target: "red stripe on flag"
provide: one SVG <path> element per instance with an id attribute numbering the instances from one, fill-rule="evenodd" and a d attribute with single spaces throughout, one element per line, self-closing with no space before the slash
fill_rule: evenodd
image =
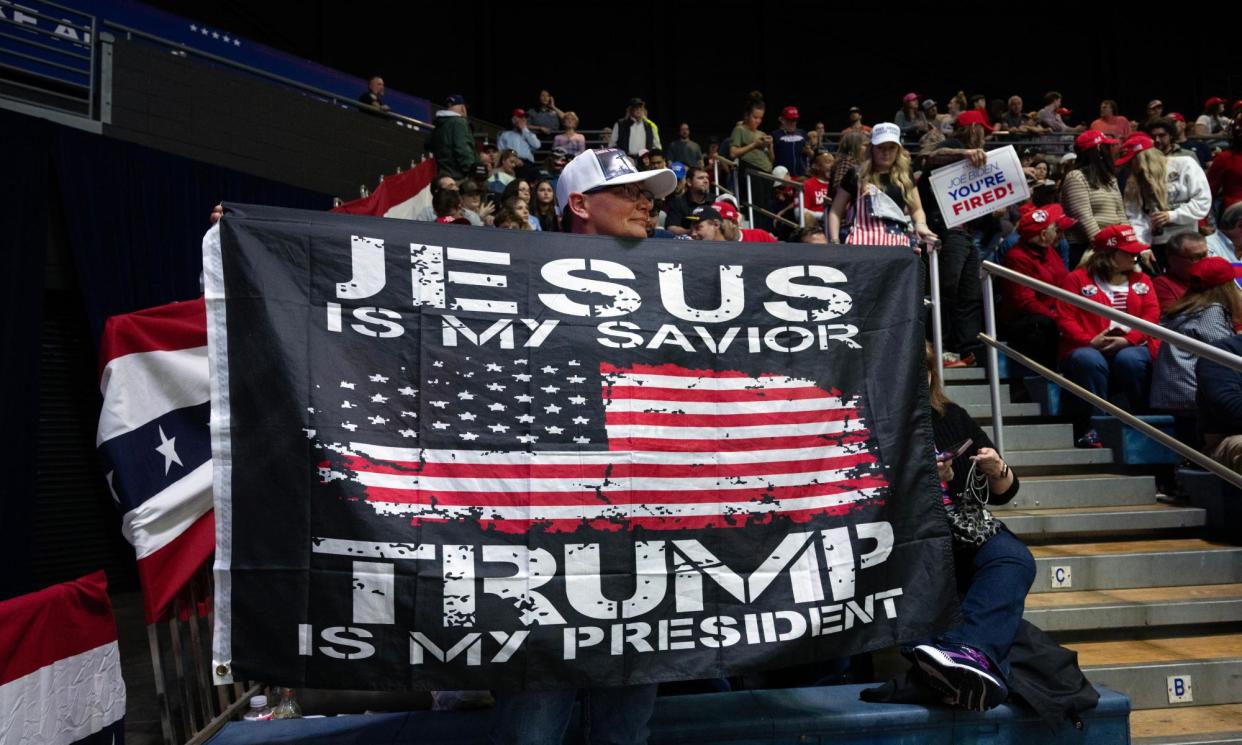
<path id="1" fill-rule="evenodd" d="M 727 402 L 761 402 L 829 398 L 835 397 L 831 393 L 813 386 L 794 388 L 762 388 L 731 390 L 683 389 L 665 388 L 643 385 L 617 385 L 611 386 L 604 384 L 603 391 L 605 402 L 611 399 L 694 401 Z"/>
<path id="2" fill-rule="evenodd" d="M 647 425 L 671 427 L 730 427 L 808 423 L 847 420 L 857 418 L 857 410 L 853 408 L 802 411 L 737 414 L 697 414 L 606 411 L 606 425 Z"/>
<path id="3" fill-rule="evenodd" d="M 600 368 L 601 374 L 613 374 L 630 375 L 634 374 L 649 375 L 665 375 L 683 377 L 727 378 L 750 378 L 751 376 L 743 372 L 732 370 L 689 369 L 670 363 L 658 365 L 640 364 L 635 364 L 622 368 L 602 361 Z"/>
<path id="4" fill-rule="evenodd" d="M 111 317 L 106 321 L 100 344 L 100 375 L 111 360 L 125 355 L 142 352 L 178 350 L 206 346 L 207 340 L 205 301 L 201 298 L 168 304 L 126 314 Z"/>
<path id="5" fill-rule="evenodd" d="M 143 590 L 144 614 L 148 625 L 161 620 L 176 596 L 189 582 L 193 575 L 207 562 L 214 550 L 215 542 L 214 511 L 209 511 L 196 520 L 178 536 L 156 551 L 144 557 L 137 562 L 139 577 Z"/>
<path id="6" fill-rule="evenodd" d="M 856 430 L 848 434 L 830 434 L 778 437 L 722 439 L 717 440 L 697 439 L 632 438 L 628 437 L 609 438 L 610 451 L 628 451 L 632 450 L 662 452 L 737 452 L 759 450 L 790 449 L 841 445 L 864 441 L 869 434 L 866 430 Z"/>
<path id="7" fill-rule="evenodd" d="M 104 572 L 100 571 L 76 580 L 56 585 L 25 595 L 0 602 L 0 685 L 6 684 L 62 659 L 80 654 L 117 640 L 117 631 L 107 590 L 107 581 Z"/>

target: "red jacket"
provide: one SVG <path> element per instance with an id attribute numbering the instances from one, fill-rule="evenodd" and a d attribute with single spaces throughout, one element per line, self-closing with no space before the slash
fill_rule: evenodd
<path id="1" fill-rule="evenodd" d="M 1056 304 L 1058 325 L 1061 335 L 1058 357 L 1063 359 L 1079 347 L 1089 346 L 1092 339 L 1111 325 L 1111 321 L 1104 316 L 1095 314 L 1058 300 Z M 1159 324 L 1160 308 L 1149 278 L 1140 272 L 1129 274 L 1129 290 L 1125 312 L 1155 324 Z M 1106 306 L 1111 306 L 1108 294 L 1090 278 L 1085 267 L 1069 273 L 1062 285 L 1063 289 Z M 1133 345 L 1146 344 L 1153 360 L 1158 350 L 1159 342 L 1136 330 L 1132 330 L 1124 336 Z"/>
<path id="2" fill-rule="evenodd" d="M 1002 261 L 1007 268 L 1056 287 L 1062 287 L 1068 272 L 1058 250 L 1052 246 L 1043 247 L 1023 242 L 1019 242 L 1009 249 Z M 1026 315 L 1036 314 L 1056 319 L 1056 300 L 1049 296 L 1014 282 L 1004 281 L 1002 285 L 1002 301 L 999 314 L 1001 322 L 1010 323 Z"/>
<path id="3" fill-rule="evenodd" d="M 1213 196 L 1223 200 L 1225 209 L 1235 203 L 1242 201 L 1242 152 L 1230 149 L 1216 154 L 1213 158 L 1207 171 L 1207 176 Z"/>
<path id="4" fill-rule="evenodd" d="M 739 239 L 742 242 L 760 242 L 765 243 L 778 242 L 777 238 L 768 231 L 761 229 L 741 228 Z"/>

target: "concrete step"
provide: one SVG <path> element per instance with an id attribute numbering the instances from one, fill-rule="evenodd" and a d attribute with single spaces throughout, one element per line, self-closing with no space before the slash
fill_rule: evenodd
<path id="1" fill-rule="evenodd" d="M 1030 593 L 1065 593 L 1075 591 L 1101 591 L 1149 587 L 1170 587 L 1188 584 L 1203 585 L 1242 583 L 1242 547 L 1195 538 L 1161 539 L 1113 542 L 1049 544 L 1030 548 L 1038 569 Z"/>
<path id="2" fill-rule="evenodd" d="M 1048 476 L 1029 476 L 1022 474 L 1019 492 L 1009 504 L 996 510 L 1017 509 L 1083 507 L 1098 507 L 1154 503 L 1156 494 L 1155 479 L 1149 476 L 1135 476 L 1116 474 L 1069 476 L 1052 475 Z"/>
<path id="3" fill-rule="evenodd" d="M 964 381 L 981 381 L 986 380 L 986 371 L 983 367 L 975 366 L 976 367 L 954 368 L 945 368 L 943 379 L 946 386 L 954 385 Z"/>
<path id="4" fill-rule="evenodd" d="M 1114 629 L 1132 628 L 1242 622 L 1242 583 L 1175 587 L 1155 587 L 1102 591 L 1082 591 L 1034 594 L 1027 597 L 1025 617 L 1043 630 L 1051 632 Z"/>
<path id="5" fill-rule="evenodd" d="M 1192 706 L 1174 709 L 1155 709 L 1132 711 L 1130 717 L 1131 745 L 1242 745 L 1242 703 L 1212 706 Z"/>
<path id="6" fill-rule="evenodd" d="M 1048 508 L 1032 510 L 1009 510 L 996 513 L 1009 529 L 1020 537 L 1029 538 L 1059 535 L 1144 532 L 1204 526 L 1207 514 L 1204 509 L 1157 503 L 1145 506 L 1128 506 L 1093 508 Z"/>
<path id="7" fill-rule="evenodd" d="M 1051 449 L 1017 450 L 1007 447 L 1004 459 L 1013 468 L 1044 466 L 1070 466 L 1111 464 L 1114 460 L 1114 452 L 1106 448 L 1077 448 L 1071 447 Z"/>
<path id="8" fill-rule="evenodd" d="M 990 393 L 989 386 L 985 383 L 965 383 L 951 386 L 946 388 L 946 393 L 950 399 L 962 406 L 970 404 L 988 404 L 990 400 Z M 1002 387 L 1001 394 L 1001 403 L 1007 403 L 1010 399 L 1009 392 L 1007 384 Z"/>
<path id="9" fill-rule="evenodd" d="M 1042 415 L 1038 404 L 1030 403 L 1015 404 L 1011 403 L 1002 403 L 1002 417 L 1034 417 Z M 981 404 L 962 404 L 962 406 L 972 418 L 982 419 L 991 417 L 991 403 Z"/>
<path id="10" fill-rule="evenodd" d="M 1078 652 L 1080 665 L 1091 682 L 1127 693 L 1133 709 L 1154 709 L 1174 706 L 1242 703 L 1242 634 L 1214 634 L 1201 636 L 1080 643 L 1070 643 L 1066 646 Z"/>
<path id="11" fill-rule="evenodd" d="M 1027 450 L 1068 448 L 1073 446 L 1073 426 L 1067 422 L 1059 424 L 1020 424 L 1003 427 L 1006 450 Z M 981 428 L 989 438 L 993 438 L 992 426 L 989 424 Z"/>

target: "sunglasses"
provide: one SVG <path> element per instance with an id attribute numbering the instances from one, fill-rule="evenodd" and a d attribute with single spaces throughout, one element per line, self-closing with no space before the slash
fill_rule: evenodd
<path id="1" fill-rule="evenodd" d="M 627 184 L 612 186 L 603 186 L 592 189 L 584 193 L 590 194 L 608 191 L 623 197 L 627 200 L 633 202 L 638 201 L 640 197 L 645 199 L 649 202 L 654 203 L 655 199 L 653 192 L 642 187 L 641 183 L 629 183 Z"/>

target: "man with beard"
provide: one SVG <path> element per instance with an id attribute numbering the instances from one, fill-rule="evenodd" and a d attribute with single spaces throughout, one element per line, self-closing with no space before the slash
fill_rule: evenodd
<path id="1" fill-rule="evenodd" d="M 668 200 L 665 206 L 666 213 L 665 228 L 675 235 L 685 235 L 691 232 L 686 220 L 696 208 L 710 205 L 710 176 L 706 169 L 692 166 L 687 170 L 685 192 Z"/>

